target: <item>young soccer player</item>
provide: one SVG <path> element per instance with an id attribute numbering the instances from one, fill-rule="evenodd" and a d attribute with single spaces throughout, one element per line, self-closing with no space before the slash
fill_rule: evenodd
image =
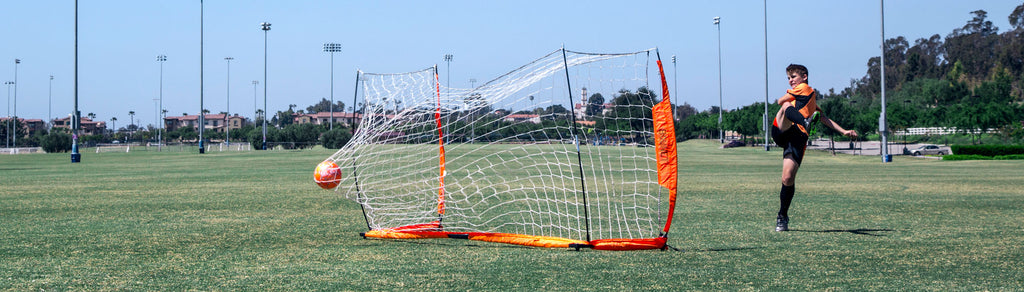
<path id="1" fill-rule="evenodd" d="M 772 134 L 773 139 L 783 150 L 782 186 L 780 193 L 780 208 L 777 215 L 775 231 L 787 231 L 789 223 L 788 210 L 794 196 L 796 175 L 802 161 L 806 149 L 808 138 L 808 127 L 815 118 L 819 118 L 822 123 L 845 136 L 857 137 L 856 131 L 844 129 L 824 115 L 816 102 L 818 93 L 808 85 L 808 70 L 804 65 L 791 64 L 785 69 L 791 89 L 787 90 L 787 94 L 777 100 L 782 107 L 778 112 L 773 123 Z"/>

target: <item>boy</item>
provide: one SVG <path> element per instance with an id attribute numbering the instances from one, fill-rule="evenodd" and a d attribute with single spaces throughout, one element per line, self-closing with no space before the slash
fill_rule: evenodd
<path id="1" fill-rule="evenodd" d="M 778 112 L 773 123 L 772 134 L 773 139 L 783 150 L 782 186 L 780 193 L 780 207 L 776 221 L 776 231 L 787 231 L 789 222 L 788 211 L 795 192 L 795 178 L 803 158 L 808 139 L 808 128 L 811 122 L 819 116 L 822 123 L 845 136 L 857 137 L 856 131 L 844 129 L 826 116 L 816 104 L 818 93 L 808 85 L 808 71 L 806 67 L 801 65 L 792 64 L 785 68 L 791 89 L 787 90 L 787 94 L 776 101 L 783 106 Z"/>

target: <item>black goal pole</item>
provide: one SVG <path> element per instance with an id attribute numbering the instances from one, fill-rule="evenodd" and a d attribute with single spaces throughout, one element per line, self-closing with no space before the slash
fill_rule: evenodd
<path id="1" fill-rule="evenodd" d="M 584 214 L 586 233 L 586 239 L 589 243 L 591 239 L 590 233 L 589 208 L 585 180 L 585 174 L 582 165 L 582 158 L 580 148 L 581 141 L 578 134 L 579 132 L 576 118 L 574 102 L 572 95 L 572 87 L 569 73 L 565 48 L 563 46 L 562 51 L 564 68 L 567 84 L 568 95 L 570 103 L 569 105 L 571 116 L 572 125 L 570 129 L 575 143 L 578 162 L 578 168 L 580 172 L 581 191 L 582 191 L 584 207 Z"/>

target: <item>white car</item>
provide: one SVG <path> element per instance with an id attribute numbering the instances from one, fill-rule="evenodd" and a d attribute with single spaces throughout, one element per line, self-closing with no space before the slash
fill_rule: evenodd
<path id="1" fill-rule="evenodd" d="M 915 156 L 928 155 L 945 155 L 950 153 L 949 151 L 938 146 L 934 145 L 923 145 L 919 147 L 911 150 L 909 150 L 911 154 Z"/>

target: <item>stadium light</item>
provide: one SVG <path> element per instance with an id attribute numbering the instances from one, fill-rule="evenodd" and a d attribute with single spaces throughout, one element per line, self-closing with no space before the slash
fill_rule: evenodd
<path id="1" fill-rule="evenodd" d="M 331 98 L 329 107 L 330 115 L 330 130 L 333 130 L 334 118 L 334 113 L 333 109 L 334 103 L 334 52 L 341 52 L 341 45 L 337 43 L 325 43 L 323 49 L 325 52 L 329 52 L 331 56 L 331 73 L 330 80 L 331 84 L 330 89 L 330 96 Z"/>
<path id="2" fill-rule="evenodd" d="M 261 22 L 261 30 L 265 31 L 264 70 L 264 109 L 263 126 L 262 130 L 263 134 L 262 141 L 262 146 L 263 150 L 267 150 L 266 136 L 267 134 L 267 121 L 266 117 L 267 113 L 267 51 L 268 33 L 271 28 L 271 23 L 265 22 Z"/>
<path id="3" fill-rule="evenodd" d="M 158 55 L 156 60 L 161 63 L 160 64 L 159 101 L 159 109 L 158 114 L 159 118 L 158 138 L 159 142 L 158 147 L 158 151 L 162 151 L 162 146 L 164 142 L 162 138 L 162 133 L 166 123 L 163 119 L 163 114 L 165 111 L 162 106 L 162 91 L 163 69 L 163 64 L 167 59 L 167 55 Z"/>
<path id="4" fill-rule="evenodd" d="M 226 101 L 227 99 L 225 122 L 225 128 L 226 134 L 225 145 L 230 147 L 230 118 L 229 120 L 230 114 L 230 61 L 233 60 L 233 57 L 224 57 L 227 64 L 227 94 Z"/>
<path id="5" fill-rule="evenodd" d="M 724 131 L 722 127 L 723 104 L 722 101 L 722 81 L 721 58 L 721 42 L 720 17 L 713 17 L 713 23 L 716 27 L 718 32 L 718 50 L 719 84 L 719 94 L 720 102 L 718 123 L 720 135 L 720 143 L 724 143 Z"/>

